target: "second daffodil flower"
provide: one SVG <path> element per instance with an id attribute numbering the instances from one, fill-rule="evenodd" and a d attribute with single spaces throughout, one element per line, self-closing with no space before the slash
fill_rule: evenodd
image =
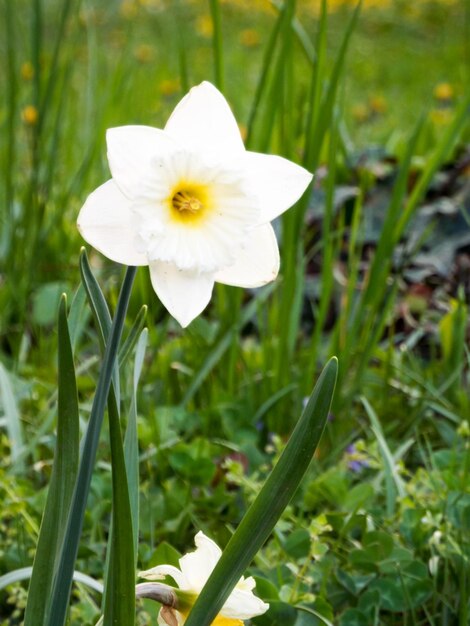
<path id="1" fill-rule="evenodd" d="M 275 279 L 279 269 L 279 253 L 276 239 L 270 222 L 298 200 L 312 179 L 312 175 L 301 167 L 279 156 L 259 154 L 245 150 L 236 121 L 223 95 L 210 83 L 205 82 L 192 89 L 178 104 L 163 130 L 142 126 L 124 126 L 107 130 L 108 159 L 112 178 L 89 196 L 79 215 L 78 226 L 84 239 L 107 257 L 119 263 L 135 266 L 149 265 L 152 284 L 162 303 L 184 328 L 208 305 L 215 281 L 229 285 L 244 287 L 258 287 Z"/>
<path id="2" fill-rule="evenodd" d="M 201 532 L 198 532 L 195 538 L 196 550 L 185 555 L 179 560 L 180 569 L 170 565 L 161 565 L 140 573 L 140 577 L 150 580 L 161 580 L 168 576 L 174 580 L 178 587 L 175 593 L 179 601 L 179 606 L 175 609 L 163 607 L 159 615 L 158 623 L 163 626 L 169 625 L 174 626 L 184 624 L 191 607 L 200 593 L 221 556 L 221 550 L 213 541 Z M 243 621 L 265 613 L 270 606 L 254 595 L 255 580 L 251 577 L 247 578 L 242 577 L 235 587 L 223 606 L 219 614 L 213 622 L 211 626 L 243 626 Z"/>

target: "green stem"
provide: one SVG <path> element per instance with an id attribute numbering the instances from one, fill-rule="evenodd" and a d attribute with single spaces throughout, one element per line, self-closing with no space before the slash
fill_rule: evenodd
<path id="1" fill-rule="evenodd" d="M 222 40 L 220 6 L 218 0 L 210 0 L 210 7 L 213 25 L 213 45 L 214 61 L 215 83 L 220 90 L 223 90 L 223 63 Z"/>
<path id="2" fill-rule="evenodd" d="M 114 366 L 121 337 L 131 291 L 136 271 L 136 267 L 128 267 L 121 290 L 115 316 L 105 351 L 102 368 L 99 377 L 83 448 L 83 454 L 80 464 L 71 507 L 68 518 L 66 530 L 52 592 L 47 626 L 61 626 L 65 623 L 75 561 L 76 559 L 93 469 L 95 462 L 100 432 L 111 383 Z"/>

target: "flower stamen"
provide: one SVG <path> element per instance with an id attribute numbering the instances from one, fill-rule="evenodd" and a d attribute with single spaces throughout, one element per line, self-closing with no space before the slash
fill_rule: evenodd
<path id="1" fill-rule="evenodd" d="M 182 213 L 187 212 L 194 214 L 201 210 L 203 206 L 202 202 L 196 197 L 192 195 L 188 192 L 184 190 L 180 190 L 174 195 L 172 199 L 172 207 Z"/>

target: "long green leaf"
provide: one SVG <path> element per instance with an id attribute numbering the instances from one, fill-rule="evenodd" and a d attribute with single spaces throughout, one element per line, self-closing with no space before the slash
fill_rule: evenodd
<path id="1" fill-rule="evenodd" d="M 115 395 L 111 390 L 108 400 L 108 411 L 110 435 L 112 470 L 112 523 L 108 577 L 105 587 L 104 620 L 104 626 L 122 625 L 131 626 L 135 623 L 135 563 L 132 519 L 129 495 L 129 489 L 120 422 L 119 411 L 116 401 Z"/>
<path id="2" fill-rule="evenodd" d="M 264 55 L 262 67 L 256 89 L 255 94 L 248 118 L 247 127 L 247 134 L 246 145 L 250 147 L 256 118 L 260 111 L 260 104 L 268 82 L 269 72 L 278 38 L 287 15 L 287 5 L 283 4 L 271 33 Z"/>
<path id="3" fill-rule="evenodd" d="M 2 590 L 8 586 L 15 583 L 30 579 L 34 568 L 30 566 L 13 570 L 2 576 L 0 576 L 0 590 Z M 81 583 L 87 586 L 91 589 L 101 594 L 103 593 L 103 584 L 91 577 L 79 571 L 74 571 L 73 577 L 73 581 Z"/>
<path id="4" fill-rule="evenodd" d="M 54 572 L 60 547 L 64 534 L 78 468 L 79 454 L 79 413 L 74 361 L 67 319 L 65 294 L 60 300 L 58 327 L 58 408 L 57 435 L 52 474 L 33 567 L 25 615 L 25 626 L 41 626 L 47 611 L 47 603 L 50 597 Z"/>
<path id="5" fill-rule="evenodd" d="M 72 581 L 73 571 L 78 549 L 86 506 L 105 408 L 111 384 L 116 357 L 131 291 L 136 271 L 136 267 L 128 267 L 121 290 L 115 315 L 105 353 L 92 408 L 83 448 L 83 453 L 80 464 L 70 512 L 68 518 L 64 540 L 61 547 L 59 564 L 52 591 L 51 606 L 47 624 L 51 626 L 62 626 L 65 622 Z"/>
<path id="6" fill-rule="evenodd" d="M 83 285 L 86 291 L 89 303 L 96 323 L 99 331 L 98 336 L 103 354 L 107 340 L 111 329 L 112 323 L 110 312 L 104 296 L 98 283 L 90 268 L 85 248 L 82 247 L 80 257 L 80 271 Z M 116 401 L 119 406 L 120 396 L 119 371 L 118 360 L 117 358 L 113 373 L 113 385 L 116 396 Z"/>
<path id="7" fill-rule="evenodd" d="M 125 437 L 124 449 L 129 487 L 129 496 L 131 508 L 131 513 L 133 525 L 133 533 L 135 557 L 137 557 L 139 520 L 139 465 L 138 444 L 137 421 L 137 390 L 138 384 L 142 370 L 147 342 L 148 330 L 144 329 L 141 334 L 137 343 L 134 368 L 132 397 Z"/>
<path id="8" fill-rule="evenodd" d="M 223 61 L 222 38 L 221 18 L 219 0 L 209 0 L 211 14 L 213 27 L 213 35 L 212 40 L 213 46 L 214 72 L 215 84 L 219 89 L 223 90 Z"/>
<path id="9" fill-rule="evenodd" d="M 123 366 L 141 336 L 141 332 L 144 326 L 148 308 L 147 305 L 143 305 L 136 317 L 134 323 L 120 349 L 119 354 L 119 362 L 121 367 Z"/>
<path id="10" fill-rule="evenodd" d="M 234 534 L 230 540 L 219 561 L 197 600 L 186 622 L 186 626 L 209 626 L 217 615 L 232 590 L 258 551 L 269 536 L 282 513 L 288 504 L 303 478 L 322 435 L 332 401 L 337 375 L 337 358 L 332 358 L 325 367 L 315 387 L 308 403 L 291 436 L 285 450 Z"/>
<path id="11" fill-rule="evenodd" d="M 338 89 L 347 58 L 347 54 L 352 34 L 355 30 L 362 6 L 362 0 L 359 0 L 354 10 L 345 32 L 338 55 L 333 68 L 329 82 L 328 88 L 322 100 L 318 115 L 315 115 L 315 124 L 312 128 L 312 135 L 306 139 L 312 141 L 312 147 L 305 162 L 306 167 L 315 170 L 318 165 L 318 163 L 325 135 L 330 125 L 335 109 L 335 101 Z"/>
<path id="12" fill-rule="evenodd" d="M 121 346 L 119 352 L 119 364 L 125 362 L 137 342 L 135 361 L 132 398 L 125 438 L 125 455 L 131 512 L 133 523 L 133 534 L 135 554 L 137 553 L 138 519 L 138 453 L 137 430 L 137 407 L 136 402 L 137 386 L 143 364 L 147 335 L 147 331 L 140 332 L 145 321 L 148 306 L 144 305 L 139 311 L 126 339 Z M 89 302 L 100 334 L 100 342 L 104 347 L 109 333 L 110 321 L 109 311 L 103 294 L 97 281 L 90 269 L 86 255 L 84 253 L 81 259 L 81 272 Z M 110 390 L 110 395 L 116 392 L 114 383 Z"/>
<path id="13" fill-rule="evenodd" d="M 135 617 L 135 553 L 136 547 L 135 535 L 137 528 L 136 507 L 135 503 L 136 479 L 133 471 L 133 508 L 131 505 L 129 492 L 130 488 L 123 446 L 120 422 L 119 397 L 116 391 L 118 379 L 118 370 L 116 365 L 112 384 L 109 391 L 108 404 L 112 466 L 112 486 L 113 496 L 112 521 L 108 544 L 109 548 L 106 569 L 106 578 L 103 622 L 106 626 L 116 624 L 132 624 Z M 108 340 L 110 327 L 110 316 L 106 301 L 100 287 L 89 266 L 86 254 L 82 252 L 80 266 L 87 297 L 98 328 L 101 346 L 104 346 Z M 143 307 L 139 313 L 125 345 L 129 351 L 137 337 L 135 330 L 143 321 L 147 307 Z"/>
<path id="14" fill-rule="evenodd" d="M 6 79 L 4 84 L 6 105 L 6 128 L 5 132 L 7 139 L 6 165 L 4 174 L 5 188 L 5 202 L 6 214 L 0 214 L 2 225 L 2 235 L 5 234 L 5 240 L 2 236 L 0 249 L 5 255 L 9 246 L 7 235 L 12 236 L 9 224 L 13 223 L 14 174 L 16 161 L 16 147 L 17 137 L 16 112 L 18 96 L 18 83 L 16 67 L 16 33 L 14 17 L 14 8 L 10 0 L 4 0 L 4 41 L 6 45 L 6 52 L 4 56 L 6 66 L 4 71 Z"/>
<path id="15" fill-rule="evenodd" d="M 382 458 L 384 463 L 385 471 L 387 510 L 388 515 L 393 515 L 395 510 L 395 502 L 397 493 L 403 499 L 406 494 L 404 483 L 397 469 L 394 457 L 389 447 L 379 420 L 376 413 L 371 405 L 365 397 L 361 397 L 361 401 L 365 409 L 371 423 L 371 428 L 377 441 Z"/>
<path id="16" fill-rule="evenodd" d="M 15 397 L 10 374 L 0 361 L 0 393 L 1 403 L 5 417 L 5 421 L 11 452 L 11 457 L 13 468 L 20 471 L 25 467 L 22 458 L 24 450 L 24 446 L 21 422 L 20 413 Z"/>
<path id="17" fill-rule="evenodd" d="M 85 248 L 82 247 L 80 257 L 80 271 L 83 285 L 86 291 L 92 310 L 95 320 L 98 324 L 100 344 L 104 352 L 104 346 L 111 328 L 112 321 L 108 306 L 96 279 L 90 268 Z"/>

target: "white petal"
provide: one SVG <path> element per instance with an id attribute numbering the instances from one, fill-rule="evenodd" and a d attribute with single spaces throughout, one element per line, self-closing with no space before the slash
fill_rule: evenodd
<path id="1" fill-rule="evenodd" d="M 195 87 L 179 102 L 165 126 L 165 131 L 186 147 L 194 151 L 215 153 L 220 156 L 229 157 L 239 154 L 245 151 L 237 123 L 229 106 L 223 95 L 210 83 L 206 81 Z"/>
<path id="2" fill-rule="evenodd" d="M 235 588 L 232 592 L 220 611 L 220 615 L 228 618 L 244 620 L 263 614 L 269 609 L 269 604 L 264 602 L 250 591 L 245 591 Z"/>
<path id="3" fill-rule="evenodd" d="M 231 266 L 218 271 L 215 275 L 215 280 L 220 283 L 247 288 L 261 286 L 274 280 L 278 274 L 280 261 L 277 241 L 273 229 L 270 224 L 264 224 L 248 231 L 246 242 L 238 254 L 235 263 Z"/>
<path id="4" fill-rule="evenodd" d="M 246 237 L 246 232 L 257 222 L 259 214 L 256 201 L 245 193 L 243 170 L 233 164 L 229 167 L 220 165 L 213 167 L 209 166 L 205 159 L 192 152 L 177 151 L 164 160 L 168 191 L 177 188 L 179 183 L 194 184 L 206 190 L 208 204 L 201 220 L 192 224 L 175 220 L 168 201 L 136 202 L 135 209 L 142 220 L 139 230 L 139 236 L 150 260 L 171 263 L 183 270 L 197 270 L 203 273 L 210 273 L 234 263 L 238 252 Z M 158 193 L 156 189 L 153 197 L 158 198 Z"/>
<path id="5" fill-rule="evenodd" d="M 177 568 L 171 565 L 160 565 L 153 568 L 138 573 L 138 576 L 150 580 L 161 580 L 167 576 L 172 577 L 180 589 L 189 590 L 188 582 L 183 573 Z"/>
<path id="6" fill-rule="evenodd" d="M 142 181 L 152 178 L 152 174 L 159 176 L 153 163 L 154 159 L 160 159 L 178 148 L 178 146 L 172 138 L 162 130 L 146 126 L 124 126 L 108 129 L 106 134 L 109 164 L 112 175 L 122 192 L 130 198 L 140 197 Z"/>
<path id="7" fill-rule="evenodd" d="M 221 555 L 221 550 L 214 542 L 200 531 L 195 538 L 197 549 L 183 556 L 179 561 L 181 569 L 190 584 L 190 588 L 199 594 L 213 570 Z"/>
<path id="8" fill-rule="evenodd" d="M 178 270 L 174 264 L 157 261 L 150 262 L 150 271 L 152 284 L 155 291 L 163 304 L 174 318 L 180 323 L 183 328 L 202 312 L 209 302 L 211 297 L 214 281 L 213 274 L 202 274 L 196 271 L 189 271 Z"/>
<path id="9" fill-rule="evenodd" d="M 77 226 L 83 238 L 105 256 L 112 260 L 122 264 L 135 266 L 148 265 L 147 256 L 139 252 L 136 248 L 136 240 L 137 232 L 135 228 L 136 218 L 131 209 L 131 203 L 120 191 L 114 181 L 110 180 L 95 190 L 88 198 L 81 210 L 77 222 Z"/>
<path id="10" fill-rule="evenodd" d="M 247 151 L 244 157 L 246 179 L 249 183 L 252 191 L 257 197 L 261 208 L 260 223 L 269 222 L 293 205 L 302 195 L 314 176 L 302 167 L 284 158 L 274 155 L 266 155 Z"/>
<path id="11" fill-rule="evenodd" d="M 250 577 L 246 578 L 242 577 L 238 583 L 237 582 L 236 588 L 239 589 L 246 591 L 251 591 L 255 588 L 256 584 L 254 578 L 250 576 Z"/>

